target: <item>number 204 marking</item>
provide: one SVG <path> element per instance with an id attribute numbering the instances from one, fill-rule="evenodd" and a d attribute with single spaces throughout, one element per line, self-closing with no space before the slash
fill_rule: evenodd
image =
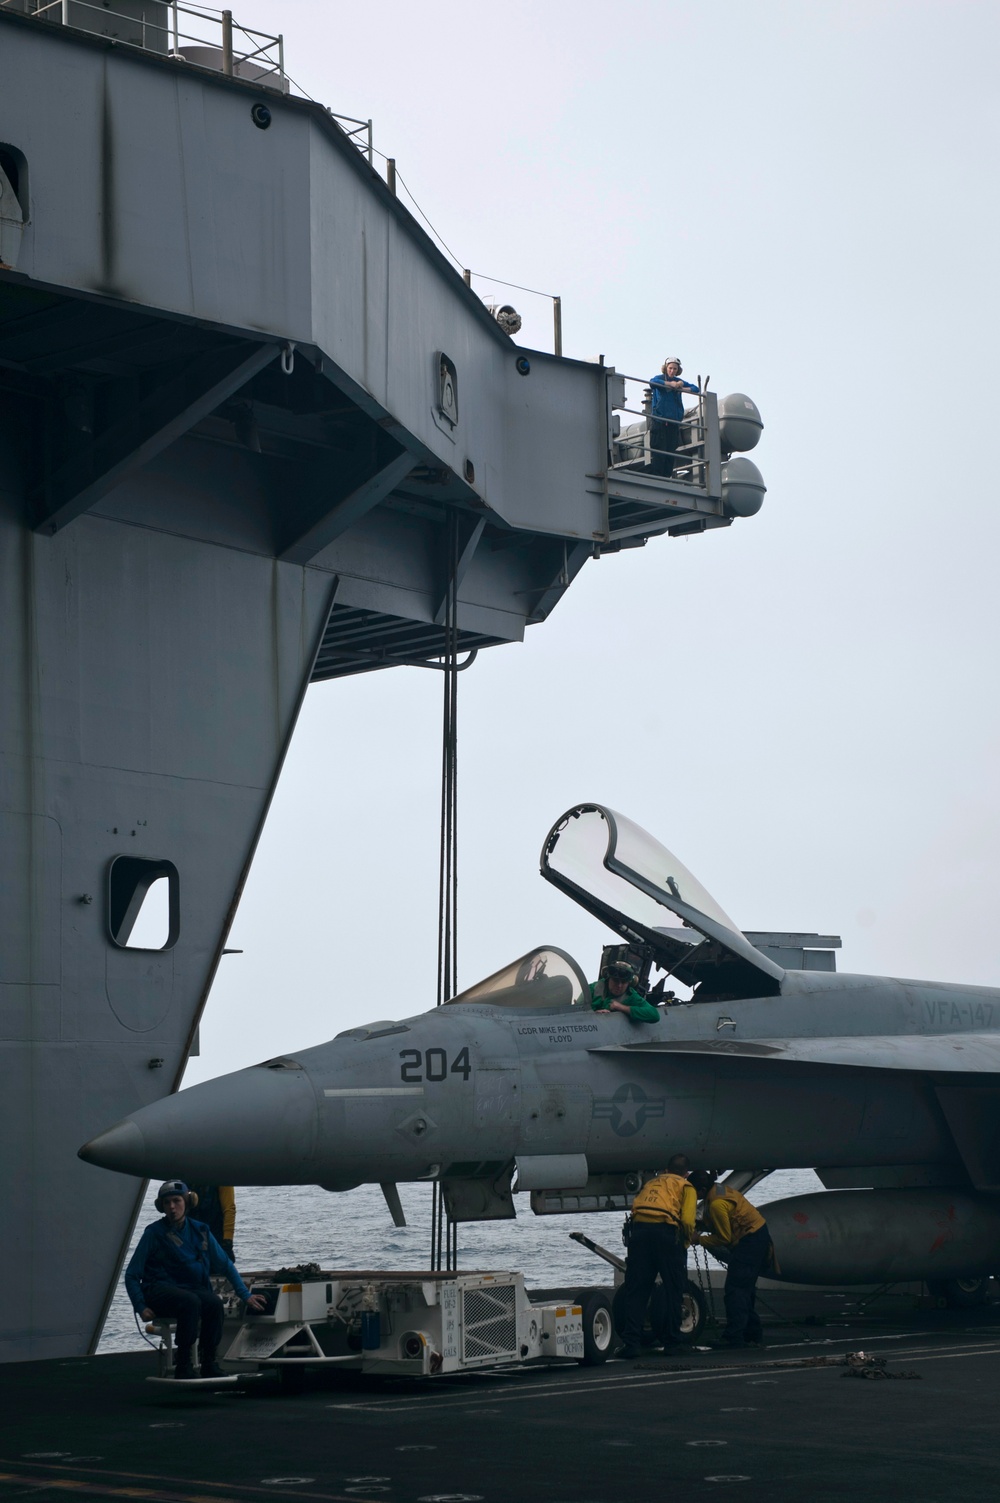
<path id="1" fill-rule="evenodd" d="M 471 1073 L 471 1067 L 468 1048 L 464 1047 L 449 1066 L 445 1049 L 439 1047 L 427 1049 L 424 1053 L 414 1049 L 400 1051 L 400 1079 L 408 1083 L 444 1081 L 450 1073 L 459 1074 L 467 1083 Z"/>

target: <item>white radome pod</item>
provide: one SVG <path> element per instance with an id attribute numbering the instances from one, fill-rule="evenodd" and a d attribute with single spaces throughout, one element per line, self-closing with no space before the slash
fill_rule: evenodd
<path id="1" fill-rule="evenodd" d="M 737 457 L 723 462 L 721 469 L 721 491 L 724 508 L 729 513 L 738 517 L 749 517 L 755 515 L 762 506 L 766 489 L 761 473 L 753 462 L 743 457 Z"/>
<path id="2" fill-rule="evenodd" d="M 744 452 L 753 449 L 759 441 L 763 426 L 759 411 L 752 399 L 741 393 L 733 393 L 720 398 L 718 405 L 720 434 L 720 441 L 723 449 L 729 452 Z"/>

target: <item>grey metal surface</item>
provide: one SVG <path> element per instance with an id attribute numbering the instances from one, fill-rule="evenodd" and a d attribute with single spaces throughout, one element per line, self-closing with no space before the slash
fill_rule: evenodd
<path id="1" fill-rule="evenodd" d="M 515 370 L 513 345 L 323 108 L 297 99 L 269 99 L 273 124 L 261 131 L 251 121 L 254 87 L 236 78 L 215 77 L 126 49 L 111 51 L 102 39 L 0 15 L 5 27 L 0 135 L 23 152 L 31 171 L 31 209 L 17 268 L 33 281 L 115 298 L 221 328 L 290 341 L 324 357 L 324 374 L 378 422 L 392 416 L 390 431 L 419 462 L 476 472 L 466 497 L 525 530 L 591 540 L 602 531 L 601 501 L 582 482 L 603 468 L 603 384 L 599 369 L 533 354 L 529 376 Z M 437 363 L 441 351 L 454 360 L 458 379 L 458 420 L 454 423 L 439 410 Z M 73 224 L 72 243 L 59 228 Z"/>
<path id="2" fill-rule="evenodd" d="M 8 1210 L 17 1234 L 0 1290 L 3 1356 L 56 1354 L 86 1349 L 101 1319 L 108 1271 L 116 1267 L 136 1196 L 133 1186 L 83 1181 L 71 1166 L 76 1136 L 114 1101 L 148 1102 L 179 1080 L 196 1017 L 209 988 L 329 607 L 331 580 L 238 552 L 201 548 L 181 538 L 86 517 L 51 540 L 25 530 L 18 515 L 17 458 L 7 441 L 0 464 L 0 573 L 5 649 L 0 659 L 3 890 L 0 995 L 3 1064 L 2 1133 L 12 1162 L 23 1166 L 9 1186 Z M 181 917 L 178 943 L 162 951 L 119 949 L 109 941 L 106 889 L 109 862 L 121 855 L 170 860 L 178 867 Z M 85 1241 L 69 1230 L 86 1222 Z"/>
<path id="3" fill-rule="evenodd" d="M 609 544 L 607 369 L 517 349 L 323 107 L 102 36 L 32 18 L 0 9 L 0 709 L 0 1046 L 3 1143 L 21 1172 L 10 1180 L 0 1297 L 0 1359 L 72 1355 L 93 1346 L 130 1227 L 138 1186 L 80 1163 L 75 1149 L 107 1123 L 163 1096 L 179 1083 L 307 682 L 431 658 L 442 652 L 450 518 L 459 518 L 458 631 L 462 651 L 520 639 L 527 624 L 544 620 L 592 553 Z M 164 948 L 129 948 L 123 932 L 156 874 L 167 873 L 173 923 Z M 638 476 L 652 498 L 647 536 L 666 530 L 655 483 Z M 146 0 L 128 4 L 137 26 Z"/>

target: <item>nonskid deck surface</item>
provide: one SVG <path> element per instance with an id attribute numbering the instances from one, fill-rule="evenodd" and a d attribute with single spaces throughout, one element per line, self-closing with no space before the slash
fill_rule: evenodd
<path id="1" fill-rule="evenodd" d="M 268 1378 L 208 1393 L 178 1392 L 144 1382 L 154 1362 L 152 1353 L 8 1366 L 0 1374 L 4 1441 L 0 1455 L 0 1497 L 144 1499 L 149 1503 L 217 1503 L 269 1498 L 416 1503 L 448 1498 L 495 1503 L 620 1503 L 683 1488 L 765 1495 L 778 1503 L 826 1498 L 937 1503 L 945 1495 L 992 1500 L 996 1491 L 995 1395 L 1000 1385 L 1000 1303 L 963 1313 L 914 1309 L 912 1300 L 883 1299 L 859 1315 L 852 1296 L 768 1298 L 766 1350 L 646 1356 L 636 1363 L 496 1372 L 425 1381 L 372 1379 L 346 1373 L 309 1376 L 301 1393 L 284 1393 Z M 915 1375 L 904 1381 L 859 1381 L 835 1359 L 860 1348 L 887 1359 L 886 1372 Z"/>

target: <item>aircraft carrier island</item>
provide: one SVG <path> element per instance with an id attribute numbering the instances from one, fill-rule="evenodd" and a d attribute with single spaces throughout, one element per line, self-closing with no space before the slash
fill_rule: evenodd
<path id="1" fill-rule="evenodd" d="M 12 1165 L 0 1300 L 0 1357 L 9 1362 L 93 1351 L 137 1209 L 137 1182 L 82 1164 L 76 1150 L 110 1123 L 169 1094 L 180 1082 L 304 693 L 312 682 L 441 657 L 448 634 L 461 655 L 521 639 L 527 626 L 543 622 L 589 558 L 658 537 L 713 531 L 759 508 L 764 486 L 750 461 L 731 454 L 753 444 L 760 425 L 753 403 L 697 392 L 670 464 L 656 465 L 652 427 L 613 368 L 519 347 L 372 167 L 369 151 L 328 110 L 289 91 L 280 38 L 245 38 L 227 11 L 199 15 L 209 34 L 191 42 L 194 11 L 155 0 L 116 0 L 114 6 L 3 0 L 0 21 L 0 569 L 2 588 L 0 803 L 0 1033 L 3 1063 L 3 1140 Z M 162 934 L 140 940 L 136 922 L 153 889 L 166 896 Z"/>

